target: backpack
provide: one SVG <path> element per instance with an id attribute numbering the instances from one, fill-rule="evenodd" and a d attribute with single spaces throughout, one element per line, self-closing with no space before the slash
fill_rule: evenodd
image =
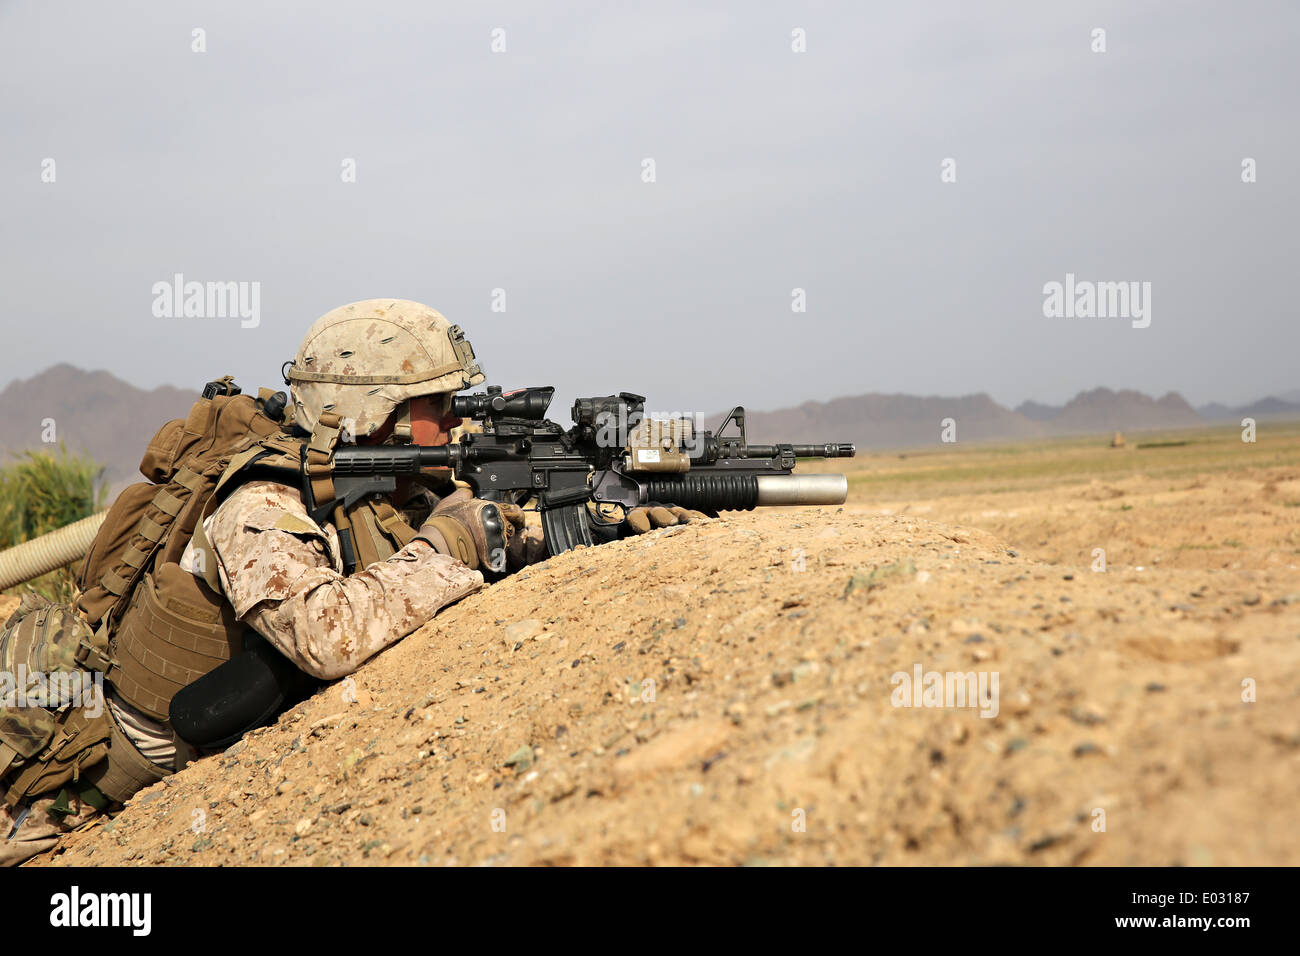
<path id="1" fill-rule="evenodd" d="M 82 593 L 78 606 L 92 627 L 112 626 L 121 618 L 141 580 L 154 566 L 178 561 L 193 533 L 197 520 L 222 475 L 235 456 L 281 431 L 285 396 L 262 388 L 257 399 L 242 394 L 229 375 L 207 385 L 185 419 L 167 421 L 150 441 L 139 468 L 147 482 L 132 484 L 115 500 L 87 555 L 77 581 Z"/>
<path id="2" fill-rule="evenodd" d="M 164 722 L 172 695 L 240 650 L 242 631 L 226 601 L 178 563 L 225 472 L 237 473 L 241 463 L 266 454 L 266 443 L 291 456 L 298 444 L 282 430 L 286 395 L 261 389 L 257 398 L 244 395 L 230 376 L 208 383 L 186 418 L 166 422 L 149 443 L 139 468 L 147 481 L 131 485 L 115 499 L 85 558 L 77 580 L 81 593 L 75 609 L 28 599 L 0 633 L 0 658 L 53 674 L 83 670 L 109 681 L 127 704 Z M 52 791 L 78 781 L 83 770 L 100 763 L 123 737 L 104 707 L 96 718 L 62 700 L 45 707 L 17 706 L 0 700 L 0 792 L 11 806 L 25 796 Z M 120 763 L 127 771 L 98 768 L 92 775 L 105 795 L 121 802 L 149 781 L 149 763 L 131 752 Z"/>

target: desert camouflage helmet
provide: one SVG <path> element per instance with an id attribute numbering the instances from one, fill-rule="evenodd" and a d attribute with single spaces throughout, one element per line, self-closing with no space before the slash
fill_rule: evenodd
<path id="1" fill-rule="evenodd" d="M 343 420 L 353 419 L 355 435 L 362 438 L 378 430 L 398 406 L 410 398 L 451 392 L 483 382 L 484 376 L 460 327 L 451 325 L 439 312 L 423 304 L 405 300 L 375 299 L 348 304 L 329 312 L 314 323 L 284 375 L 292 390 L 297 424 L 311 432 L 323 410 L 337 413 Z"/>

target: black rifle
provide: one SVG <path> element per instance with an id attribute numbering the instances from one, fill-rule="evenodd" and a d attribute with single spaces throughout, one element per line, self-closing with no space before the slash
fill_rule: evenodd
<path id="1" fill-rule="evenodd" d="M 854 444 L 751 444 L 746 440 L 744 407 L 734 408 L 717 431 L 696 432 L 689 418 L 651 419 L 644 415 L 644 397 L 630 393 L 575 400 L 572 413 L 574 425 L 567 430 L 545 418 L 555 389 L 535 386 L 506 393 L 491 385 L 486 392 L 455 396 L 452 414 L 483 423 L 481 432 L 468 432 L 461 442 L 444 446 L 392 445 L 338 447 L 333 454 L 334 500 L 315 502 L 308 480 L 302 486 L 312 519 L 322 521 L 338 506 L 346 508 L 367 496 L 393 494 L 397 478 L 448 468 L 481 499 L 519 504 L 535 496 L 550 555 L 615 537 L 619 521 L 604 522 L 587 507 L 589 503 L 633 508 L 653 504 L 668 504 L 712 513 L 771 505 L 823 505 L 844 503 L 848 482 L 843 474 L 792 475 L 797 458 L 853 457 Z M 721 434 L 733 422 L 739 435 Z"/>

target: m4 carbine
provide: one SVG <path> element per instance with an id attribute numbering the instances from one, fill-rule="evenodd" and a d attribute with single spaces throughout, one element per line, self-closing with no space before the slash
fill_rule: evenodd
<path id="1" fill-rule="evenodd" d="M 744 407 L 734 407 L 716 433 L 697 429 L 688 417 L 654 419 L 644 415 L 644 397 L 630 393 L 575 400 L 572 412 L 573 424 L 568 430 L 545 418 L 555 388 L 533 387 L 505 393 L 496 385 L 484 392 L 459 395 L 452 400 L 452 414 L 481 423 L 482 432 L 470 432 L 458 443 L 442 446 L 344 446 L 336 448 L 333 459 L 334 500 L 320 503 L 312 499 L 310 481 L 302 483 L 309 510 L 317 521 L 325 518 L 338 504 L 347 507 L 368 495 L 393 493 L 397 477 L 421 475 L 432 469 L 449 469 L 481 499 L 519 504 L 533 496 L 540 512 L 546 545 L 551 555 L 614 537 L 618 522 L 605 522 L 587 505 L 618 506 L 626 510 L 652 504 L 669 504 L 703 511 L 750 510 L 757 506 L 843 504 L 848 484 L 844 474 L 792 475 L 797 459 L 852 457 L 856 451 L 852 443 L 796 444 L 751 444 L 746 440 Z M 739 434 L 722 435 L 733 422 Z"/>

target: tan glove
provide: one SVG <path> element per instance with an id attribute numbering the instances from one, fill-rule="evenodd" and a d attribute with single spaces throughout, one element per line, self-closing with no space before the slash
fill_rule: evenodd
<path id="1" fill-rule="evenodd" d="M 425 541 L 441 553 L 455 557 L 471 568 L 503 573 L 507 570 L 511 539 L 524 528 L 524 514 L 517 505 L 491 502 L 473 498 L 470 489 L 461 488 L 442 499 L 417 534 L 416 538 Z"/>
<path id="2" fill-rule="evenodd" d="M 690 523 L 694 521 L 706 521 L 710 519 L 701 512 L 689 510 L 678 506 L 669 505 L 634 508 L 626 514 L 625 523 L 632 534 L 644 534 L 652 529 Z"/>
<path id="3" fill-rule="evenodd" d="M 540 514 L 535 510 L 521 510 L 521 521 L 520 530 L 511 534 L 507 548 L 508 554 L 508 570 L 513 572 L 545 560 L 549 557 L 541 524 Z M 502 506 L 514 508 L 519 506 Z"/>

